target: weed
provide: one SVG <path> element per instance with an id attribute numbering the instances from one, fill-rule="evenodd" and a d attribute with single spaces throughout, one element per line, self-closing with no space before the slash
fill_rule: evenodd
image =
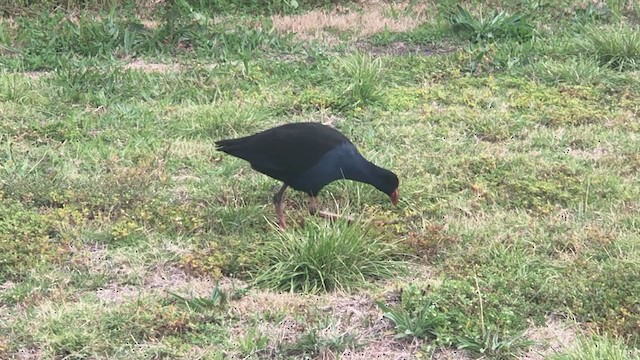
<path id="1" fill-rule="evenodd" d="M 537 40 L 531 40 L 523 42 L 506 41 L 500 44 L 492 43 L 485 43 L 475 44 L 465 48 L 465 54 L 468 59 L 463 69 L 468 72 L 475 73 L 502 71 L 507 71 L 519 68 L 535 62 L 537 42 Z"/>
<path id="2" fill-rule="evenodd" d="M 245 357 L 249 357 L 258 354 L 262 351 L 266 349 L 269 344 L 269 337 L 258 330 L 254 327 L 250 327 L 247 331 L 246 336 L 238 340 L 238 349 Z"/>
<path id="3" fill-rule="evenodd" d="M 446 321 L 446 317 L 438 312 L 434 304 L 424 304 L 416 311 L 410 311 L 402 307 L 393 309 L 380 302 L 376 303 L 383 312 L 383 315 L 394 323 L 397 333 L 396 338 L 434 338 L 438 336 L 437 331 L 443 321 Z"/>
<path id="4" fill-rule="evenodd" d="M 56 261 L 60 261 L 66 252 L 64 246 L 57 241 L 55 224 L 52 218 L 27 208 L 18 202 L 4 198 L 0 210 L 0 282 L 22 279 L 27 272 L 40 266 L 45 266 Z"/>
<path id="5" fill-rule="evenodd" d="M 216 243 L 211 243 L 209 247 L 201 252 L 196 252 L 183 256 L 181 260 L 185 268 L 194 273 L 205 274 L 217 279 L 222 276 L 222 271 L 228 262 L 228 255 L 221 251 Z"/>
<path id="6" fill-rule="evenodd" d="M 193 54 L 222 61 L 241 60 L 247 65 L 258 53 L 277 50 L 291 51 L 295 46 L 290 37 L 278 35 L 272 26 L 254 27 L 238 23 L 230 25 L 216 23 L 202 14 L 194 11 L 183 1 L 178 1 L 176 6 L 167 6 L 162 13 L 163 17 L 159 27 L 148 28 L 135 17 L 122 18 L 114 8 L 105 16 L 97 20 L 89 14 L 81 14 L 76 21 L 69 20 L 61 10 L 51 14 L 46 11 L 41 12 L 37 19 L 17 18 L 17 32 L 11 31 L 5 37 L 8 47 L 24 55 L 24 61 L 16 63 L 13 58 L 1 59 L 0 64 L 14 67 L 18 66 L 28 70 L 46 70 L 59 68 L 78 59 L 94 61 L 99 60 L 111 62 L 117 58 L 142 55 L 152 56 L 174 52 L 179 52 L 186 55 Z"/>
<path id="7" fill-rule="evenodd" d="M 591 3 L 586 5 L 583 9 L 576 9 L 576 19 L 579 23 L 583 24 L 587 24 L 594 23 L 599 21 L 602 22 L 610 20 L 611 16 L 611 10 L 606 6 L 599 6 L 595 4 Z"/>
<path id="8" fill-rule="evenodd" d="M 312 327 L 304 333 L 294 342 L 290 344 L 285 344 L 281 345 L 281 351 L 288 356 L 302 355 L 311 356 L 318 356 L 325 353 L 340 353 L 348 349 L 352 349 L 358 347 L 358 342 L 356 336 L 347 332 L 340 332 L 333 323 L 328 325 L 320 323 Z"/>
<path id="9" fill-rule="evenodd" d="M 209 297 L 195 297 L 187 298 L 174 293 L 169 291 L 167 292 L 177 300 L 179 304 L 186 306 L 189 310 L 196 311 L 205 311 L 205 310 L 222 308 L 227 305 L 227 299 L 228 295 L 217 285 L 216 286 Z"/>
<path id="10" fill-rule="evenodd" d="M 449 14 L 449 20 L 454 31 L 467 34 L 471 40 L 475 42 L 482 41 L 493 41 L 506 38 L 521 40 L 526 40 L 531 38 L 534 32 L 534 28 L 529 22 L 527 17 L 521 14 L 516 14 L 510 15 L 502 11 L 499 12 L 495 10 L 485 15 L 481 12 L 477 17 L 473 15 L 459 4 L 456 9 Z"/>
<path id="11" fill-rule="evenodd" d="M 577 262 L 575 268 L 568 272 L 567 281 L 572 283 L 571 290 L 564 292 L 563 300 L 579 320 L 587 322 L 595 322 L 606 332 L 634 343 L 640 340 L 640 316 L 637 310 L 640 305 L 637 300 L 626 295 L 640 291 L 638 284 L 631 279 L 640 274 L 640 267 L 635 264 L 635 258 L 628 258 L 620 247 L 625 243 L 614 245 L 609 256 L 605 255 L 602 259 L 592 259 Z M 592 274 L 588 281 L 579 277 L 579 273 Z M 588 298 L 581 296 L 582 293 L 590 293 Z"/>
<path id="12" fill-rule="evenodd" d="M 497 334 L 493 334 L 489 331 L 486 331 L 481 338 L 472 338 L 462 337 L 458 338 L 458 348 L 469 350 L 486 357 L 494 359 L 511 359 L 523 352 L 523 350 L 532 345 L 533 345 L 533 341 L 529 340 L 524 337 L 524 332 L 508 337 L 504 337 Z"/>

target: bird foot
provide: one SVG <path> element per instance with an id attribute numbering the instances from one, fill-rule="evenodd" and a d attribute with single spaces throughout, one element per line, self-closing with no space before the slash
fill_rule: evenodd
<path id="1" fill-rule="evenodd" d="M 315 214 L 321 217 L 328 219 L 332 221 L 335 221 L 341 218 L 346 219 L 349 224 L 353 223 L 355 220 L 353 217 L 349 216 L 343 216 L 333 213 L 325 211 L 317 211 Z"/>
<path id="2" fill-rule="evenodd" d="M 374 225 L 379 226 L 383 226 L 392 225 L 400 223 L 400 221 L 398 220 L 392 220 L 388 221 L 382 220 L 374 220 L 373 223 Z"/>

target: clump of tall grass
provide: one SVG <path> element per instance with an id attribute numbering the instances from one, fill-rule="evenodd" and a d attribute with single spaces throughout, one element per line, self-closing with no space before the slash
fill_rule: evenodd
<path id="1" fill-rule="evenodd" d="M 372 280 L 386 278 L 404 270 L 404 263 L 398 259 L 400 250 L 397 243 L 388 241 L 360 226 L 351 225 L 344 221 L 339 221 L 335 224 L 308 221 L 303 228 L 280 232 L 276 239 L 266 244 L 262 253 L 264 257 L 265 267 L 255 280 L 258 285 L 280 291 L 314 293 L 336 290 L 349 290 Z"/>
<path id="2" fill-rule="evenodd" d="M 489 41 L 501 39 L 510 39 L 525 40 L 530 39 L 533 35 L 534 28 L 530 23 L 528 17 L 522 14 L 517 13 L 511 15 L 503 11 L 493 10 L 485 14 L 481 12 L 476 16 L 472 14 L 466 9 L 458 5 L 454 11 L 450 12 L 449 17 L 449 21 L 452 26 L 453 31 L 466 34 L 473 42 L 485 41 Z"/>
<path id="3" fill-rule="evenodd" d="M 640 28 L 629 26 L 617 26 L 597 27 L 587 27 L 583 35 L 583 39 L 580 43 L 580 48 L 584 54 L 592 54 L 601 64 L 620 71 L 640 69 Z"/>
<path id="4" fill-rule="evenodd" d="M 382 78 L 383 70 L 381 60 L 373 58 L 370 54 L 358 52 L 352 55 L 349 55 L 343 58 L 337 58 L 332 74 L 333 80 L 343 87 L 342 96 L 347 104 L 346 105 L 354 107 L 375 102 L 381 96 L 381 89 L 380 82 Z"/>

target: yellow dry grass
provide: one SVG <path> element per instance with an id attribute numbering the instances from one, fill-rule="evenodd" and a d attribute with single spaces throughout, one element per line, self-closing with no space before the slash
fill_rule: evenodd
<path id="1" fill-rule="evenodd" d="M 436 10 L 434 5 L 430 3 L 422 3 L 409 9 L 409 3 L 400 3 L 390 4 L 374 2 L 361 3 L 357 9 L 338 7 L 331 11 L 319 10 L 313 10 L 299 15 L 273 15 L 272 19 L 274 26 L 278 31 L 295 33 L 300 39 L 321 38 L 332 38 L 330 31 L 348 32 L 356 36 L 367 36 L 384 31 L 401 32 L 411 30 L 427 20 Z"/>

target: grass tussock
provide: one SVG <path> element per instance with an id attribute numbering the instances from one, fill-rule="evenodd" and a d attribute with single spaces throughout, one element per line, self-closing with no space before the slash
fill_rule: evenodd
<path id="1" fill-rule="evenodd" d="M 623 26 L 608 26 L 606 27 L 591 27 L 586 30 L 584 34 L 584 39 L 581 45 L 584 52 L 594 54 L 600 64 L 619 71 L 636 70 L 640 68 L 640 32 L 638 28 Z"/>
<path id="2" fill-rule="evenodd" d="M 314 293 L 337 290 L 350 291 L 370 281 L 387 278 L 399 273 L 403 270 L 403 264 L 399 259 L 398 245 L 384 239 L 379 235 L 342 222 L 332 225 L 308 222 L 303 228 L 279 233 L 278 238 L 265 244 L 262 255 L 265 265 L 255 280 L 258 285 L 280 291 Z"/>
<path id="3" fill-rule="evenodd" d="M 635 360 L 640 359 L 640 353 L 630 349 L 620 342 L 606 336 L 598 336 L 594 335 L 580 337 L 574 349 L 565 353 L 552 357 L 553 360 L 593 360 L 600 359 L 623 360 Z"/>
<path id="4" fill-rule="evenodd" d="M 383 77 L 383 69 L 381 60 L 373 58 L 370 54 L 357 53 L 341 59 L 336 59 L 335 67 L 333 71 L 333 80 L 343 88 L 342 96 L 345 106 L 354 107 L 365 106 L 378 100 L 381 95 L 381 88 L 380 83 Z"/>

